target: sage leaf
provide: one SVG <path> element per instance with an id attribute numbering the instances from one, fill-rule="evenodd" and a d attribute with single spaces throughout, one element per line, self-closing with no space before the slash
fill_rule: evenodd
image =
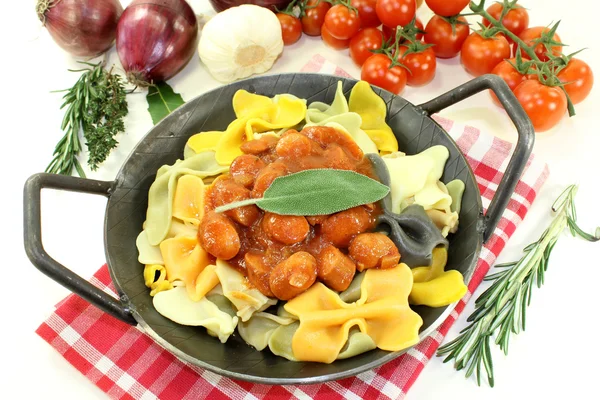
<path id="1" fill-rule="evenodd" d="M 148 105 L 148 110 L 152 118 L 153 124 L 157 124 L 161 120 L 177 108 L 185 103 L 180 94 L 175 92 L 166 82 L 161 82 L 148 87 L 148 93 L 146 97 Z"/>
<path id="2" fill-rule="evenodd" d="M 297 215 L 308 216 L 332 214 L 358 206 L 375 202 L 385 197 L 390 191 L 389 187 L 373 179 L 353 171 L 329 169 L 312 169 L 276 178 L 265 192 L 264 197 L 245 200 L 224 205 L 215 209 L 217 213 L 252 204 L 255 204 L 263 210 L 282 215 Z"/>

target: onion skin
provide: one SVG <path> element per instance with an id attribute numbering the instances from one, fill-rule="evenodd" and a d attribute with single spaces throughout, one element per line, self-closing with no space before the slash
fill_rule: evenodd
<path id="1" fill-rule="evenodd" d="M 234 7 L 245 4 L 252 4 L 268 8 L 275 12 L 278 10 L 284 10 L 291 2 L 291 0 L 209 0 L 209 2 L 216 11 L 219 12 L 223 11 L 229 8 Z"/>
<path id="2" fill-rule="evenodd" d="M 116 47 L 122 65 L 130 82 L 140 86 L 148 86 L 155 82 L 166 81 L 183 69 L 196 51 L 198 35 L 198 25 L 196 17 L 191 7 L 183 0 L 135 0 L 124 10 L 117 27 Z"/>
<path id="3" fill-rule="evenodd" d="M 83 57 L 95 57 L 107 51 L 112 45 L 115 39 L 117 23 L 123 11 L 121 4 L 118 0 L 38 0 L 36 8 L 40 19 L 56 43 L 63 49 L 74 56 Z"/>

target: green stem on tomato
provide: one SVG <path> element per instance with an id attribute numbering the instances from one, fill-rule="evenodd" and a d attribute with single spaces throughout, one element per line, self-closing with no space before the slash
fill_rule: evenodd
<path id="1" fill-rule="evenodd" d="M 509 37 L 518 45 L 524 50 L 531 59 L 536 61 L 541 62 L 533 48 L 529 46 L 522 40 L 518 36 L 511 32 L 498 20 L 492 17 L 484 8 L 485 0 L 481 0 L 480 4 L 478 5 L 473 1 L 469 4 L 470 9 L 476 14 L 480 15 L 501 31 L 505 36 Z"/>
<path id="2" fill-rule="evenodd" d="M 485 0 L 481 0 L 479 4 L 477 4 L 473 1 L 470 2 L 469 7 L 474 13 L 481 16 L 486 19 L 496 28 L 503 34 L 513 40 L 518 46 L 518 48 L 522 49 L 534 62 L 538 68 L 544 63 L 539 58 L 535 52 L 534 47 L 528 45 L 516 35 L 507 29 L 501 22 L 505 14 L 504 11 L 501 15 L 500 21 L 494 18 L 485 10 Z M 567 107 L 570 117 L 575 116 L 575 109 L 570 97 L 562 85 L 558 85 L 562 89 L 566 96 L 567 100 Z"/>
<path id="3" fill-rule="evenodd" d="M 566 97 L 567 101 L 567 107 L 570 118 L 571 117 L 575 115 L 576 115 L 575 109 L 570 97 L 563 85 L 561 85 L 559 86 L 564 93 Z"/>

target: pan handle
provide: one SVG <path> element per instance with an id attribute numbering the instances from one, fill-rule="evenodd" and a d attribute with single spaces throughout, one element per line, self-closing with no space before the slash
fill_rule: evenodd
<path id="1" fill-rule="evenodd" d="M 509 87 L 500 77 L 490 74 L 486 74 L 465 83 L 419 106 L 428 115 L 438 112 L 475 94 L 490 88 L 496 95 L 515 126 L 518 134 L 518 141 L 502 179 L 484 217 L 484 226 L 483 237 L 484 243 L 490 238 L 502 215 L 507 206 L 531 153 L 534 142 L 534 128 L 529 118 Z"/>
<path id="2" fill-rule="evenodd" d="M 41 233 L 41 189 L 47 188 L 92 194 L 110 196 L 112 190 L 113 182 L 93 180 L 53 174 L 40 173 L 32 176 L 26 181 L 24 189 L 24 242 L 27 255 L 32 263 L 43 273 L 97 307 L 122 321 L 133 325 L 137 324 L 130 311 L 123 303 L 109 295 L 65 267 L 49 256 L 43 247 Z"/>

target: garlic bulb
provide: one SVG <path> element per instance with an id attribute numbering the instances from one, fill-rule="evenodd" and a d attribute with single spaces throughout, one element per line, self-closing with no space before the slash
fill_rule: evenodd
<path id="1" fill-rule="evenodd" d="M 273 12 L 257 5 L 246 4 L 225 10 L 209 20 L 203 28 L 199 44 L 199 54 L 202 61 L 215 79 L 221 82 L 227 83 L 269 70 L 277 58 L 283 52 L 283 42 L 280 22 Z"/>

